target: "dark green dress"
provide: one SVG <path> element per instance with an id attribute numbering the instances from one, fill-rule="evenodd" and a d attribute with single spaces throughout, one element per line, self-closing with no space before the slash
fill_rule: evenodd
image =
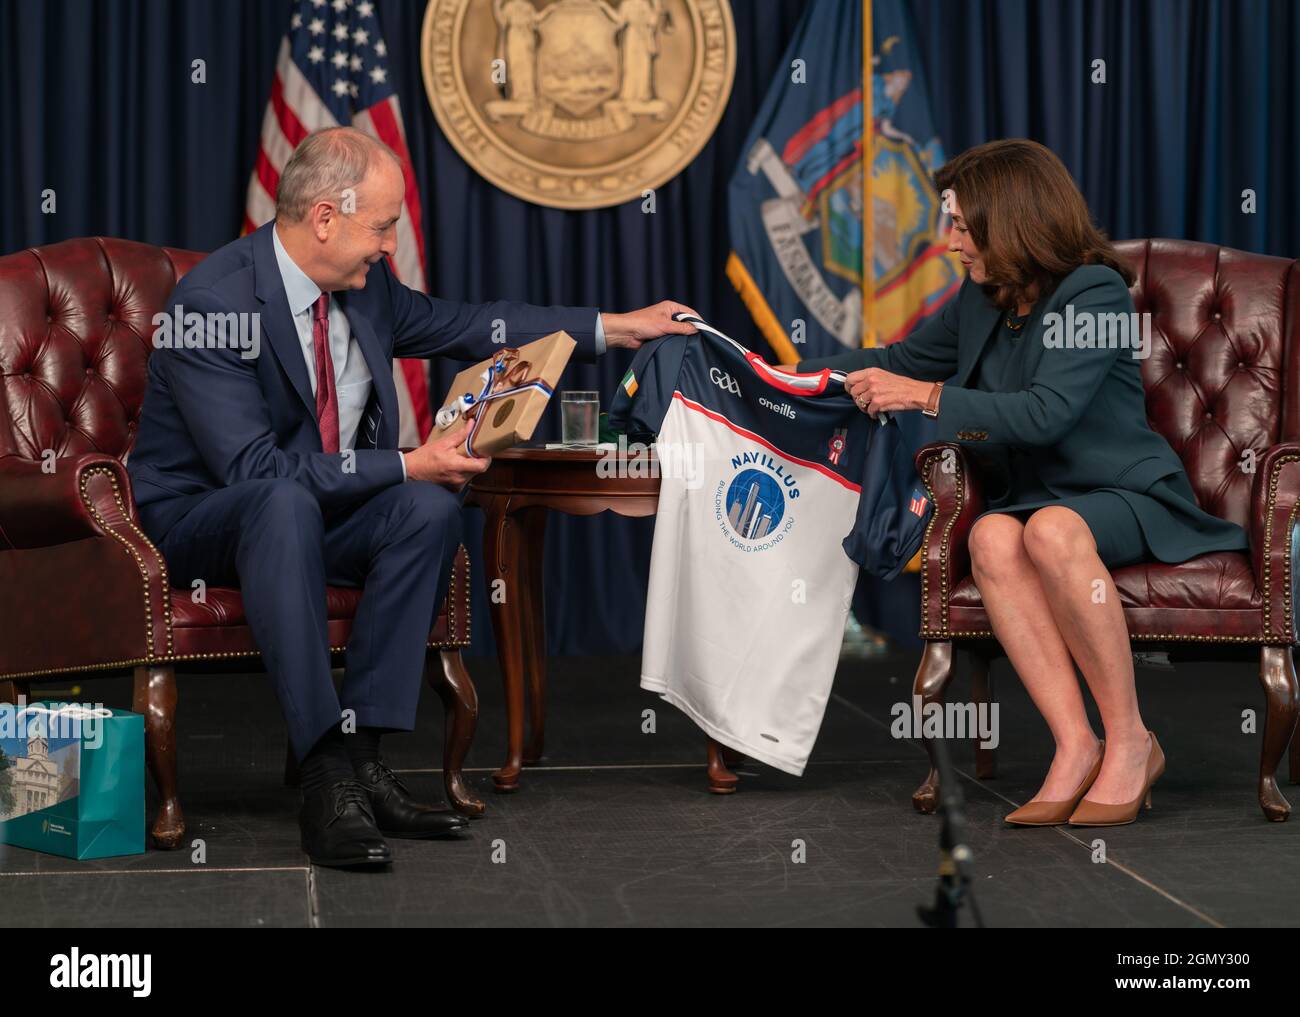
<path id="1" fill-rule="evenodd" d="M 1008 512 L 1024 522 L 1036 509 L 1057 504 L 1074 510 L 1085 520 L 1097 544 L 1100 559 L 1110 569 L 1153 558 L 1143 533 L 1143 526 L 1130 499 L 1141 499 L 1143 510 L 1162 525 L 1177 526 L 1182 525 L 1162 503 L 1148 495 L 1105 488 L 1060 500 L 1041 484 L 1022 450 L 1004 445 L 977 450 L 967 446 L 980 465 L 989 512 Z M 986 345 L 967 387 L 989 392 L 1011 392 L 1020 390 L 1023 327 L 1029 316 L 999 316 L 996 333 Z"/>
<path id="2" fill-rule="evenodd" d="M 1069 355 L 1048 355 L 1046 313 L 1066 314 L 1075 302 L 1090 313 L 1133 313 L 1133 302 L 1123 277 L 1103 265 L 1080 265 L 1040 300 L 1016 340 L 984 291 L 967 276 L 956 299 L 901 342 L 800 362 L 801 373 L 827 368 L 853 371 L 874 367 L 902 377 L 948 381 L 935 424 L 938 439 L 960 443 L 964 452 L 978 460 L 1000 460 L 1002 490 L 989 492 L 996 510 L 1019 513 L 1061 503 L 1083 514 L 1098 539 L 1103 559 L 1114 565 L 1145 557 L 1172 564 L 1219 551 L 1246 551 L 1249 542 L 1244 528 L 1201 509 L 1186 470 L 1168 441 L 1148 424 L 1140 360 L 1096 345 Z M 1024 393 L 1035 378 L 1056 398 L 1008 397 L 1008 393 Z M 1049 444 L 1035 440 L 1045 427 L 1060 435 Z"/>

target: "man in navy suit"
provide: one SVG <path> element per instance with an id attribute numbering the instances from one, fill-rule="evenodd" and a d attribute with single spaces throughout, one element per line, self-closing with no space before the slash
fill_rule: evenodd
<path id="1" fill-rule="evenodd" d="M 667 301 L 629 314 L 601 314 L 594 308 L 539 307 L 507 300 L 474 305 L 439 300 L 401 285 L 389 267 L 406 188 L 400 164 L 388 148 L 352 128 L 330 128 L 304 138 L 286 165 L 278 186 L 276 220 L 213 253 L 181 280 L 166 307 L 171 327 L 157 330 L 139 431 L 128 465 L 144 530 L 163 552 L 175 587 L 236 584 L 281 704 L 303 778 L 302 845 L 315 863 L 336 866 L 388 864 L 392 857 L 383 836 L 443 837 L 466 825 L 461 817 L 414 802 L 378 756 L 381 732 L 413 729 L 427 635 L 444 595 L 461 531 L 459 490 L 490 461 L 463 455 L 454 437 L 432 438 L 411 453 L 397 451 L 398 405 L 392 374 L 393 357 L 482 360 L 499 350 L 493 330 L 514 347 L 563 328 L 577 341 L 577 357 L 591 361 L 608 347 L 637 348 L 647 338 L 695 329 L 670 317 L 685 306 Z M 346 677 L 339 693 L 330 678 L 325 585 L 364 586 L 346 653 Z"/>

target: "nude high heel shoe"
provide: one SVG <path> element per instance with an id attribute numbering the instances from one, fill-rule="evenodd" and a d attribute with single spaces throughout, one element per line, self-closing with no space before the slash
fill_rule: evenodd
<path id="1" fill-rule="evenodd" d="M 1126 803 L 1110 804 L 1091 802 L 1084 800 L 1069 818 L 1070 825 L 1095 827 L 1124 825 L 1134 822 L 1143 806 L 1151 809 L 1151 788 L 1155 782 L 1165 772 L 1165 757 L 1153 732 L 1148 732 L 1150 740 L 1144 787 L 1132 801 Z"/>
<path id="2" fill-rule="evenodd" d="M 1105 743 L 1102 739 L 1097 760 L 1069 800 L 1060 801 L 1039 801 L 1027 803 L 1006 816 L 1004 822 L 1024 826 L 1044 826 L 1063 825 L 1069 821 L 1071 815 L 1097 778 L 1101 768 L 1105 750 Z"/>

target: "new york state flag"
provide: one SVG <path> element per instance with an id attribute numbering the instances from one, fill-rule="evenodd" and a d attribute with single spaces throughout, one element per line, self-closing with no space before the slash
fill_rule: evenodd
<path id="1" fill-rule="evenodd" d="M 732 248 L 726 271 L 775 353 L 787 363 L 900 340 L 955 295 L 963 278 L 960 261 L 945 250 L 949 222 L 931 176 L 946 158 L 934 130 L 907 9 L 901 0 L 816 0 L 803 17 L 748 137 L 728 191 Z"/>

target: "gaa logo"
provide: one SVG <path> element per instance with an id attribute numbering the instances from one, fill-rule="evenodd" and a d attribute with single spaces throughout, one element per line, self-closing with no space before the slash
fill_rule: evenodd
<path id="1" fill-rule="evenodd" d="M 711 367 L 709 373 L 711 381 L 720 388 L 736 396 L 741 396 L 741 391 L 737 381 L 728 374 L 715 367 Z"/>

